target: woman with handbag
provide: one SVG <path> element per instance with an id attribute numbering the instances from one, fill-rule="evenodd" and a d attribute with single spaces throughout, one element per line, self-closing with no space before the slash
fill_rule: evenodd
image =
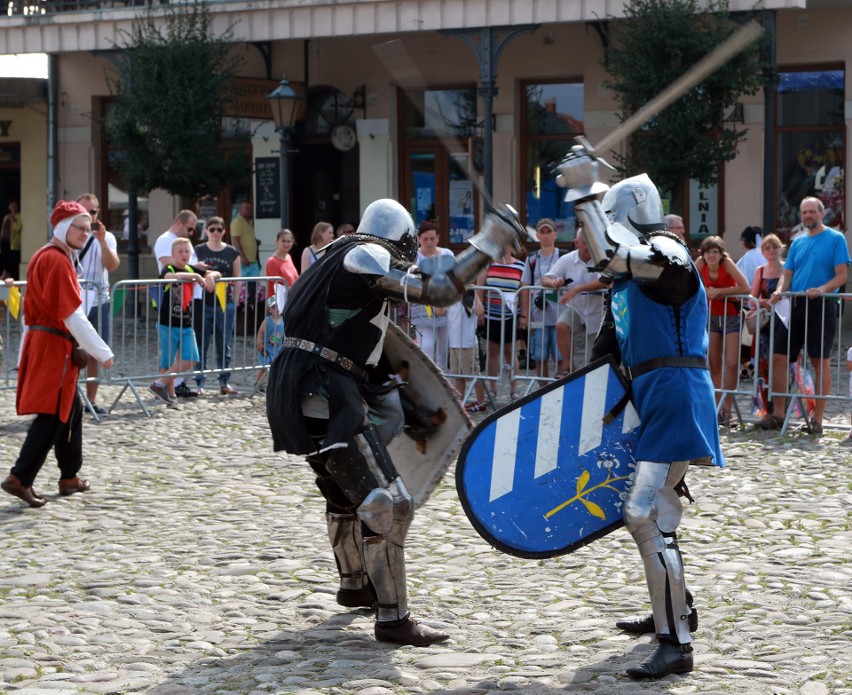
<path id="1" fill-rule="evenodd" d="M 765 264 L 758 267 L 753 277 L 750 294 L 759 300 L 760 311 L 754 310 L 747 314 L 746 321 L 749 332 L 756 336 L 755 353 L 757 360 L 757 370 L 758 386 L 756 393 L 759 401 L 756 405 L 756 415 L 762 416 L 772 412 L 771 405 L 768 396 L 768 385 L 770 357 L 770 328 L 771 306 L 769 298 L 775 290 L 783 270 L 781 258 L 784 246 L 779 237 L 774 234 L 769 234 L 761 240 L 761 252 L 766 260 Z"/>

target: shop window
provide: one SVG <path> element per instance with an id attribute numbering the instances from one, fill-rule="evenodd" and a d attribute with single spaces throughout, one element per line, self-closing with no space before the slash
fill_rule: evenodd
<path id="1" fill-rule="evenodd" d="M 845 123 L 844 119 L 845 77 L 843 68 L 811 69 L 780 72 L 777 90 L 776 151 L 776 224 L 778 233 L 787 240 L 795 233 L 800 222 L 799 205 L 803 197 L 814 196 L 822 200 L 826 208 L 824 223 L 836 229 L 845 230 Z"/>
<path id="2" fill-rule="evenodd" d="M 575 142 L 573 138 L 584 133 L 584 98 L 582 82 L 537 82 L 522 84 L 521 179 L 524 183 L 524 200 L 522 214 L 527 224 L 533 226 L 543 217 L 554 218 L 558 227 L 558 240 L 566 242 L 574 239 L 575 223 L 573 205 L 564 202 L 564 190 L 555 185 L 556 168 Z"/>
<path id="3" fill-rule="evenodd" d="M 468 174 L 471 170 L 471 149 L 478 126 L 476 89 L 472 87 L 399 91 L 401 159 L 400 201 L 409 209 L 417 225 L 428 219 L 436 219 L 441 246 L 456 246 L 465 243 L 475 232 L 478 197 L 473 183 Z"/>

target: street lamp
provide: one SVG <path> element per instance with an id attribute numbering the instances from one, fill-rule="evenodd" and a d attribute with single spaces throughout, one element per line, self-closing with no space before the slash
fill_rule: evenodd
<path id="1" fill-rule="evenodd" d="M 299 103 L 302 98 L 301 94 L 294 89 L 285 76 L 276 88 L 266 97 L 270 103 L 276 130 L 280 136 L 280 197 L 281 229 L 287 228 L 289 224 L 288 185 L 288 159 L 290 134 L 294 124 Z"/>

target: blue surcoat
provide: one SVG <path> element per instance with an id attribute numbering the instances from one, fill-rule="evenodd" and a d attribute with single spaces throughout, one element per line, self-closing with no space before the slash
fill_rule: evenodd
<path id="1" fill-rule="evenodd" d="M 713 384 L 708 370 L 699 368 L 663 367 L 642 374 L 632 381 L 633 402 L 641 421 L 636 458 L 641 461 L 665 462 L 706 459 L 719 466 L 725 466 L 719 441 Z M 698 291 L 681 306 L 666 306 L 649 298 L 635 281 L 620 280 L 612 288 L 612 312 L 623 365 L 631 367 L 656 358 L 676 356 L 707 357 L 708 348 L 707 325 L 707 300 L 703 285 L 698 282 Z"/>

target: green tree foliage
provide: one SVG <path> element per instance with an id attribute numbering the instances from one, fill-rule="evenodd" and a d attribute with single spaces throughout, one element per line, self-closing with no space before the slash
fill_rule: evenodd
<path id="1" fill-rule="evenodd" d="M 723 114 L 735 104 L 741 95 L 755 93 L 764 86 L 764 63 L 762 45 L 758 40 L 650 121 L 630 138 L 627 155 L 618 157 L 620 173 L 626 176 L 647 172 L 662 191 L 671 191 L 677 199 L 684 183 L 694 178 L 704 185 L 717 183 L 720 164 L 735 158 L 738 144 L 746 135 L 746 129 L 724 120 Z M 623 121 L 736 31 L 739 26 L 730 18 L 727 2 L 713 0 L 707 5 L 694 0 L 632 0 L 625 8 L 626 19 L 613 25 L 606 66 L 611 78 L 603 84 L 615 92 Z"/>
<path id="2" fill-rule="evenodd" d="M 165 5 L 136 18 L 130 31 L 125 32 L 123 49 L 118 58 L 118 78 L 109 78 L 110 89 L 115 98 L 107 115 L 106 130 L 110 143 L 118 152 L 115 164 L 127 184 L 141 190 L 162 188 L 190 200 L 205 194 L 218 194 L 222 189 L 245 180 L 248 175 L 245 137 L 225 137 L 224 120 L 237 96 L 233 81 L 241 66 L 241 60 L 231 53 L 233 42 L 232 28 L 217 36 L 211 36 L 209 11 L 204 1 L 186 5 Z"/>

